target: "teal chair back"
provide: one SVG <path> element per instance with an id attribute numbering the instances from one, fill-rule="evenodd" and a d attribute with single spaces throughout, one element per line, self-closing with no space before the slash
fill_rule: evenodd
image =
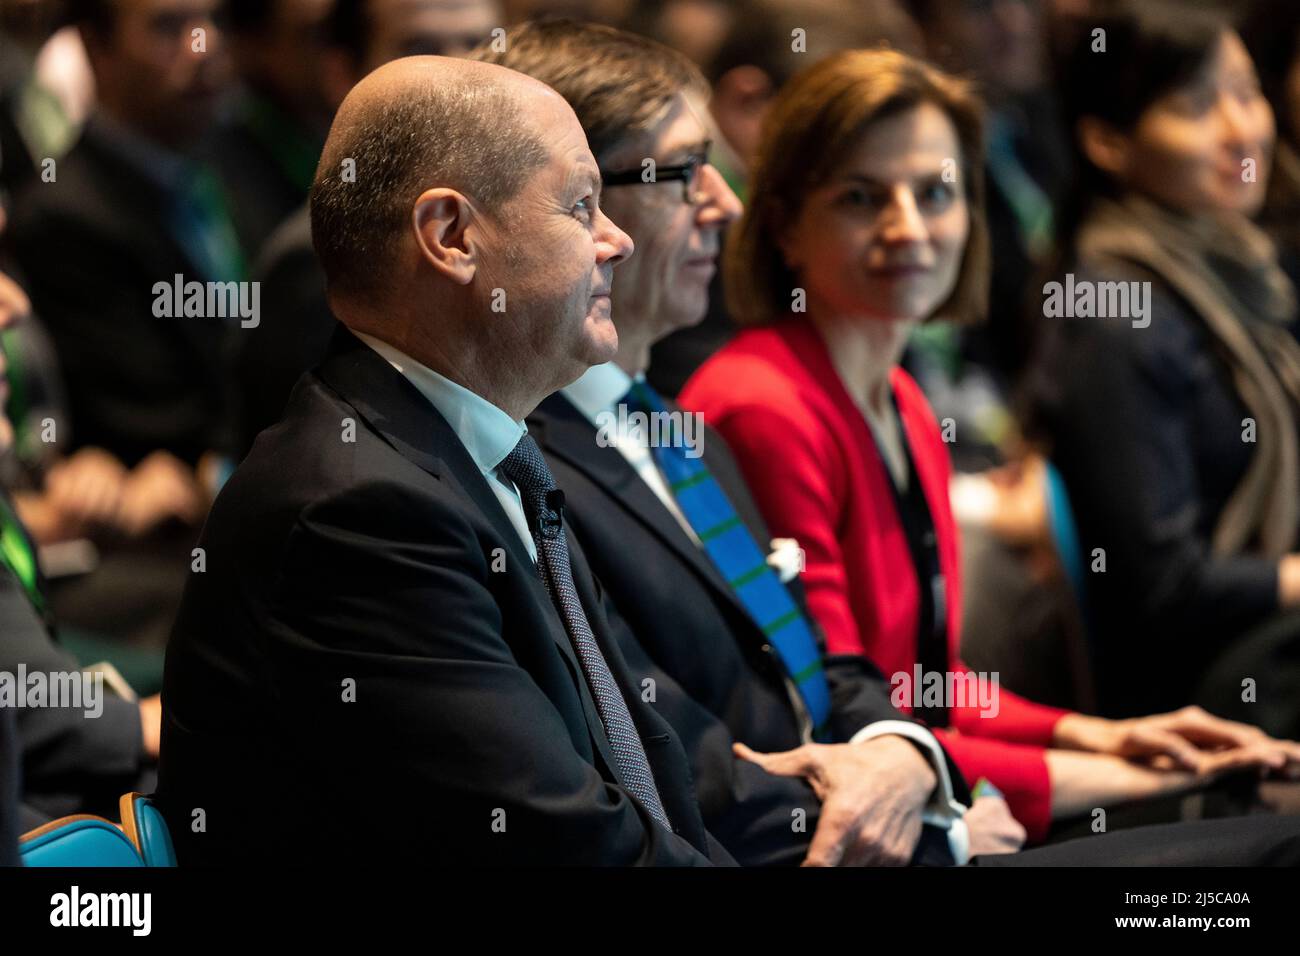
<path id="1" fill-rule="evenodd" d="M 118 826 L 105 819 L 89 815 L 74 815 L 53 821 L 25 834 L 20 841 L 20 856 L 24 867 L 142 867 L 144 864 L 134 845 Z"/>
<path id="2" fill-rule="evenodd" d="M 1076 521 L 1063 478 L 1054 465 L 1047 461 L 1045 471 L 1045 478 L 1048 518 L 1051 533 L 1056 552 L 1080 608 L 1086 613 L 1086 590 L 1083 552 Z"/>
<path id="3" fill-rule="evenodd" d="M 149 797 L 135 793 L 122 796 L 123 829 L 135 845 L 144 865 L 150 867 L 175 867 L 177 863 L 173 844 L 165 821 L 161 813 Z"/>
<path id="4" fill-rule="evenodd" d="M 176 867 L 176 858 L 170 835 L 161 814 L 148 796 L 130 792 L 120 798 L 119 805 L 122 821 L 120 826 L 104 818 L 84 814 L 60 818 L 29 832 L 21 838 L 19 850 L 23 866 L 39 867 Z"/>
<path id="5" fill-rule="evenodd" d="M 1087 561 L 1075 516 L 1063 478 L 1057 468 L 1049 460 L 1045 469 L 1045 487 L 1048 520 L 1053 543 L 1074 600 L 1074 615 L 1066 614 L 1062 624 L 1066 655 L 1070 663 L 1073 696 L 1072 707 L 1087 712 L 1095 712 L 1096 704 L 1095 662 L 1090 634 L 1087 579 Z"/>

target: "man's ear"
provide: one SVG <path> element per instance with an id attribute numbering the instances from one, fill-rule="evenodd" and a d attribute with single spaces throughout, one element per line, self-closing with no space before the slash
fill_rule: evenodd
<path id="1" fill-rule="evenodd" d="M 1125 177 L 1129 167 L 1131 151 L 1130 138 L 1110 124 L 1095 117 L 1085 116 L 1078 121 L 1076 133 L 1080 147 L 1085 157 L 1099 169 L 1115 177 Z"/>
<path id="2" fill-rule="evenodd" d="M 472 210 L 468 199 L 461 193 L 449 188 L 439 187 L 427 190 L 418 197 L 413 208 L 413 223 L 417 244 L 422 258 L 442 275 L 459 285 L 466 285 L 473 279 L 477 266 L 477 245 L 471 228 Z"/>

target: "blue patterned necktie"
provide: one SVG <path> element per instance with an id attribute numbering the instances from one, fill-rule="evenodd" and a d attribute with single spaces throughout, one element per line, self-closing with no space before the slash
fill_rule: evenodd
<path id="1" fill-rule="evenodd" d="M 652 453 L 683 515 L 695 532 L 709 558 L 771 643 L 809 711 L 818 739 L 827 739 L 831 704 L 830 692 L 823 667 L 821 651 L 809 624 L 774 571 L 768 565 L 764 554 L 699 456 L 690 457 L 677 429 L 682 412 L 670 414 L 659 395 L 644 382 L 635 382 L 623 401 L 630 413 L 663 414 L 672 431 L 657 429 L 659 435 L 671 434 L 671 440 L 653 445 Z"/>
<path id="2" fill-rule="evenodd" d="M 629 792 L 638 799 L 664 828 L 672 829 L 658 792 L 644 747 L 626 704 L 595 639 L 574 585 L 566 538 L 562 524 L 563 497 L 534 439 L 526 433 L 500 465 L 501 471 L 514 482 L 520 492 L 539 557 L 538 570 L 574 646 L 604 725 L 620 776 Z"/>

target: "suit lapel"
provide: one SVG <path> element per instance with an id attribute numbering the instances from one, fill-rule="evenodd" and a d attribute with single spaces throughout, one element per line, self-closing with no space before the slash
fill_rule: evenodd
<path id="1" fill-rule="evenodd" d="M 615 447 L 600 447 L 597 441 L 597 429 L 559 392 L 546 399 L 529 419 L 530 427 L 544 451 L 557 457 L 584 474 L 622 508 L 672 549 L 711 586 L 742 613 L 748 615 L 748 611 L 705 552 L 688 537 L 675 518 Z"/>
<path id="2" fill-rule="evenodd" d="M 340 324 L 316 375 L 350 404 L 391 447 L 436 479 L 454 483 L 484 515 L 518 566 L 525 568 L 537 603 L 551 611 L 544 615 L 552 640 L 569 667 L 584 713 L 588 735 L 607 778 L 621 783 L 615 760 L 595 702 L 566 629 L 519 535 L 472 458 L 443 416 L 414 387 L 382 357 Z M 609 625 L 600 603 L 593 576 L 570 529 L 566 527 L 575 582 L 589 623 L 625 696 L 636 691 L 630 687 L 631 678 L 609 635 Z M 688 807 L 677 806 L 678 815 L 696 825 L 688 831 L 702 852 L 708 852 L 697 811 L 689 818 Z M 664 778 L 673 782 L 672 795 L 690 784 L 664 768 Z M 629 703 L 630 710 L 636 706 L 634 697 Z"/>
<path id="3" fill-rule="evenodd" d="M 551 608 L 552 603 L 525 546 L 493 491 L 451 426 L 432 404 L 382 357 L 340 323 L 317 375 L 358 411 L 373 430 L 404 457 L 435 478 L 452 481 L 485 517 L 507 549 L 508 560 L 527 570 L 538 601 Z M 552 639 L 579 680 L 580 691 L 586 694 L 586 685 L 562 621 L 553 613 L 550 630 Z"/>

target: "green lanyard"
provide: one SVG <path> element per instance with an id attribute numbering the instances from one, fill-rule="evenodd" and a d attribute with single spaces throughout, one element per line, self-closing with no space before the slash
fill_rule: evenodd
<path id="1" fill-rule="evenodd" d="M 4 356 L 7 364 L 6 377 L 10 390 L 9 399 L 3 411 L 13 427 L 15 434 L 15 443 L 20 457 L 25 453 L 27 441 L 26 431 L 28 423 L 28 416 L 26 378 L 23 360 L 23 346 L 17 328 L 9 328 L 0 333 L 0 351 Z"/>
<path id="2" fill-rule="evenodd" d="M 16 516 L 5 498 L 0 495 L 0 561 L 14 573 L 38 611 L 44 612 L 44 599 L 39 588 L 37 562 L 30 544 Z"/>

